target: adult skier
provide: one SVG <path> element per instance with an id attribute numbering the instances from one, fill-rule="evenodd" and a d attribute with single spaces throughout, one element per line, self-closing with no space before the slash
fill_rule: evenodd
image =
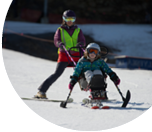
<path id="1" fill-rule="evenodd" d="M 84 47 L 86 42 L 85 43 L 85 38 L 83 34 L 81 29 L 76 25 L 75 26 L 76 16 L 74 12 L 75 11 L 70 10 L 66 10 L 63 14 L 62 19 L 63 17 L 63 21 L 62 24 L 57 30 L 54 36 L 54 42 L 55 46 L 59 48 L 58 51 L 58 57 L 57 64 L 55 72 L 51 75 L 42 83 L 38 89 L 39 90 L 37 94 L 36 93 L 35 98 L 47 98 L 46 95 L 46 93 L 49 88 L 61 75 L 64 71 L 67 66 L 71 63 L 71 60 L 67 55 L 63 47 L 67 48 L 65 49 L 67 50 L 72 47 Z M 78 57 L 79 53 L 78 49 L 74 48 L 71 53 L 72 54 Z M 73 59 L 76 63 L 79 59 L 79 58 L 73 57 Z"/>

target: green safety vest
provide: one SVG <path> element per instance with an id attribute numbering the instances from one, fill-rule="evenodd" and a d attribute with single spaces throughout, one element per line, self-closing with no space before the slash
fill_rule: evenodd
<path id="1" fill-rule="evenodd" d="M 64 29 L 60 27 L 59 27 L 61 34 L 61 40 L 65 45 L 65 47 L 67 50 L 71 48 L 72 47 L 76 47 L 76 46 L 78 42 L 78 37 L 80 30 L 80 28 L 75 29 L 75 30 L 72 35 L 71 37 L 68 32 Z M 79 50 L 77 48 L 73 48 L 72 51 L 74 51 L 78 52 Z M 59 49 L 58 52 L 59 54 Z"/>

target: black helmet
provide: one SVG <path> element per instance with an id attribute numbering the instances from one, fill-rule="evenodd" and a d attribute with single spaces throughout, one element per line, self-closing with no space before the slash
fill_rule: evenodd
<path id="1" fill-rule="evenodd" d="M 76 18 L 76 16 L 74 12 L 75 11 L 70 10 L 66 10 L 66 12 L 65 10 L 62 17 L 67 18 L 68 17 L 72 17 Z"/>

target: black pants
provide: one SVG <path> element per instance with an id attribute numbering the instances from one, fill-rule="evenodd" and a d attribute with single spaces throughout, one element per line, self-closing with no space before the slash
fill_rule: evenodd
<path id="1" fill-rule="evenodd" d="M 57 63 L 56 69 L 54 74 L 53 74 L 46 79 L 41 85 L 38 89 L 40 91 L 45 93 L 49 88 L 61 75 L 64 71 L 67 66 L 68 66 L 68 62 L 61 62 Z"/>

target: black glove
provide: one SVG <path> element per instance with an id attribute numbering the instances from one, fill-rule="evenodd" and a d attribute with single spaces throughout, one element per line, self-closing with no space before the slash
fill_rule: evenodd
<path id="1" fill-rule="evenodd" d="M 77 43 L 76 47 L 85 47 L 85 44 L 82 42 L 78 42 L 80 43 Z"/>
<path id="2" fill-rule="evenodd" d="M 118 76 L 117 76 L 115 72 L 111 72 L 109 75 L 111 80 L 116 84 L 114 85 L 119 85 L 120 84 L 120 80 Z"/>

